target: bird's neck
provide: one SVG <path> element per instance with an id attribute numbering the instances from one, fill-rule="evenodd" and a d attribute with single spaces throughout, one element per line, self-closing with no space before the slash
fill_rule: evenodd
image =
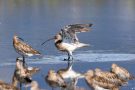
<path id="1" fill-rule="evenodd" d="M 15 37 L 13 40 L 13 43 L 17 43 L 18 41 Z"/>
<path id="2" fill-rule="evenodd" d="M 55 40 L 55 45 L 58 45 L 62 43 L 62 40 Z"/>

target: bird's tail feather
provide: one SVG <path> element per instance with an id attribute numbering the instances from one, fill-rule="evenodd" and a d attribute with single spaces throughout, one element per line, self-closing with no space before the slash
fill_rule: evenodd
<path id="1" fill-rule="evenodd" d="M 80 43 L 76 46 L 81 47 L 86 47 L 90 46 L 90 44 Z"/>

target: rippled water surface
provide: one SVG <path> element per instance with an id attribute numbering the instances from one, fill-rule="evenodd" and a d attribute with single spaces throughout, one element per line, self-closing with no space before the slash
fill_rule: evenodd
<path id="1" fill-rule="evenodd" d="M 92 23 L 93 25 L 91 31 L 86 33 L 78 34 L 80 41 L 91 44 L 91 46 L 86 48 L 80 49 L 74 52 L 75 64 L 74 68 L 78 71 L 83 72 L 87 71 L 87 69 L 91 68 L 95 68 L 99 66 L 104 69 L 110 70 L 106 68 L 110 66 L 112 62 L 119 62 L 120 65 L 124 66 L 129 69 L 133 74 L 134 72 L 133 68 L 135 68 L 132 62 L 134 63 L 135 57 L 134 52 L 135 54 L 135 0 L 0 0 L 0 73 L 6 71 L 2 74 L 0 74 L 0 79 L 4 80 L 9 82 L 9 79 L 12 75 L 15 63 L 15 59 L 19 56 L 14 50 L 12 43 L 12 39 L 14 34 L 16 34 L 22 38 L 33 47 L 40 51 L 44 56 L 41 58 L 29 58 L 26 62 L 32 65 L 42 66 L 43 71 L 41 72 L 46 74 L 48 70 L 52 67 L 56 68 L 66 67 L 66 62 L 61 61 L 67 56 L 65 54 L 58 51 L 54 46 L 53 41 L 47 43 L 45 47 L 40 45 L 42 42 L 49 38 L 53 36 L 64 26 L 69 24 L 80 23 Z M 48 90 L 52 88 L 39 81 L 43 81 L 40 74 L 34 77 L 34 78 L 40 82 L 41 87 L 48 89 Z M 135 82 L 130 82 L 129 86 L 121 89 L 124 90 L 134 90 Z M 89 90 L 89 88 L 83 79 L 78 85 L 85 88 Z M 85 63 L 79 65 L 85 65 L 85 67 L 81 68 L 78 66 L 80 61 Z M 89 64 L 93 63 L 91 67 L 85 62 L 89 62 Z M 129 61 L 132 63 L 123 63 Z M 5 72 L 11 72 L 9 75 Z M 6 74 L 7 76 L 3 78 Z M 54 67 L 52 64 L 55 64 Z"/>

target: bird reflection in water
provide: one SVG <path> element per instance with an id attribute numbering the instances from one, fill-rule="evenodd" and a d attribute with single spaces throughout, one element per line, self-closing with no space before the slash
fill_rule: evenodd
<path id="1" fill-rule="evenodd" d="M 70 62 L 69 60 L 68 65 L 66 68 L 59 69 L 57 72 L 65 81 L 67 86 L 64 90 L 84 90 L 86 89 L 82 87 L 78 87 L 77 85 L 78 79 L 84 78 L 84 75 L 80 73 L 75 71 L 74 69 L 73 71 L 73 62 L 72 61 Z"/>

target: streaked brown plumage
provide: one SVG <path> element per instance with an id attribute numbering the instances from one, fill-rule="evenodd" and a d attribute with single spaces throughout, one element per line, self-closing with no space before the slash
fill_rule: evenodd
<path id="1" fill-rule="evenodd" d="M 40 52 L 34 49 L 29 45 L 24 42 L 25 41 L 20 40 L 18 36 L 14 35 L 13 40 L 13 45 L 16 50 L 19 54 L 23 56 L 27 56 L 40 55 Z"/>
<path id="2" fill-rule="evenodd" d="M 126 82 L 122 80 L 115 74 L 110 72 L 104 71 L 100 70 L 102 69 L 96 68 L 95 71 L 95 76 L 103 78 L 106 80 L 115 84 L 118 86 L 120 86 L 126 84 Z"/>
<path id="3" fill-rule="evenodd" d="M 34 49 L 29 45 L 24 42 L 21 38 L 16 35 L 14 35 L 13 40 L 13 45 L 15 49 L 15 51 L 23 57 L 23 59 L 27 56 L 40 55 L 40 52 Z M 24 62 L 25 64 L 25 61 Z"/>
<path id="4" fill-rule="evenodd" d="M 71 24 L 73 25 L 68 25 L 61 29 L 62 33 L 62 37 L 64 38 L 68 38 L 69 39 L 70 37 L 71 41 L 73 41 L 74 43 L 79 42 L 79 39 L 77 37 L 76 33 L 85 32 L 86 32 L 90 31 L 90 27 L 94 24 Z"/>
<path id="5" fill-rule="evenodd" d="M 53 70 L 49 70 L 48 74 L 45 78 L 45 80 L 52 88 L 57 87 L 61 87 L 65 88 L 66 86 L 66 84 L 63 78 L 59 75 Z"/>
<path id="6" fill-rule="evenodd" d="M 4 81 L 0 81 L 0 90 L 18 90 L 20 89 L 15 86 L 11 84 L 5 83 Z"/>
<path id="7" fill-rule="evenodd" d="M 85 78 L 89 86 L 93 88 L 95 90 L 107 90 L 105 89 L 110 90 L 119 90 L 119 86 L 118 86 L 115 84 L 101 77 L 96 76 L 94 71 L 92 70 L 90 70 L 85 73 Z"/>
<path id="8" fill-rule="evenodd" d="M 116 74 L 120 79 L 121 77 L 121 79 L 126 81 L 135 79 L 135 77 L 128 72 L 128 70 L 126 70 L 126 69 L 122 67 L 117 65 L 118 64 L 112 64 L 111 71 L 112 72 Z"/>

